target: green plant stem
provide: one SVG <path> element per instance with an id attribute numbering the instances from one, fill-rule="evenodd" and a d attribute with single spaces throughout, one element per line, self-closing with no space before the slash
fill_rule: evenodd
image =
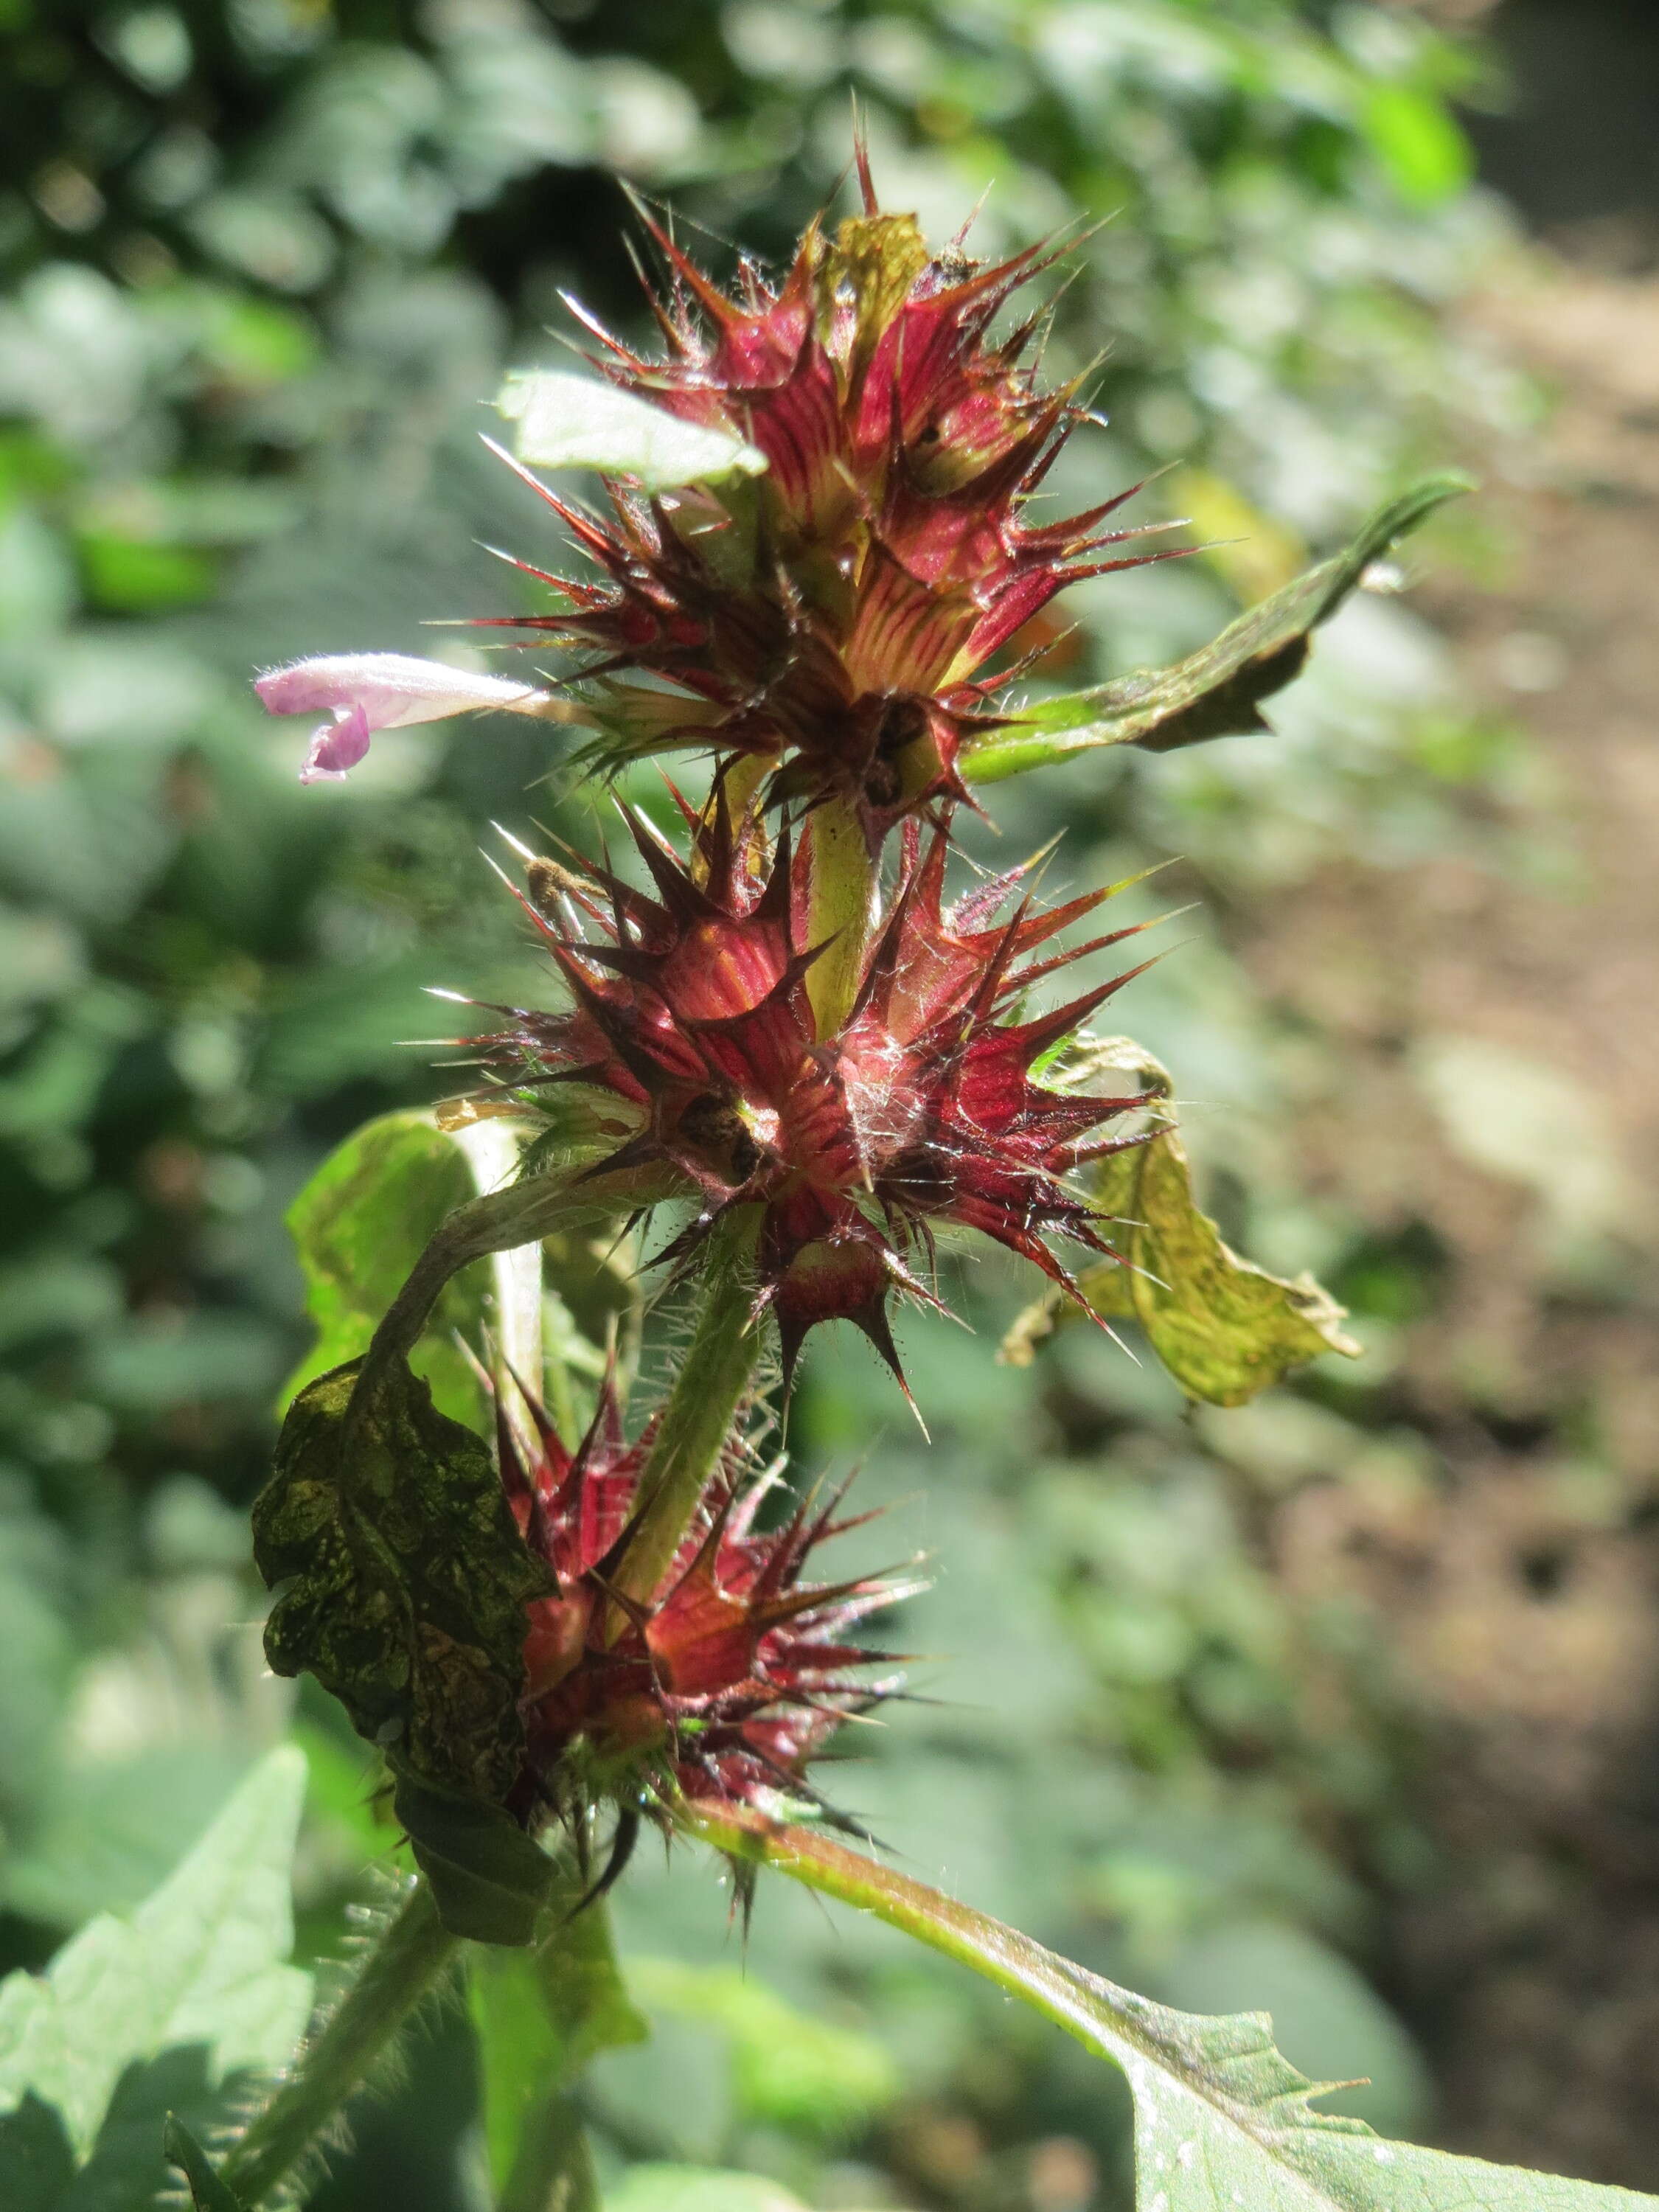
<path id="1" fill-rule="evenodd" d="M 629 2006 L 619 1974 L 604 1898 L 596 1899 L 578 1913 L 588 1881 L 575 1864 L 556 1861 L 538 1942 L 514 1951 L 475 1945 L 468 1955 L 469 2002 L 477 2035 L 485 2140 L 496 2192 L 496 2212 L 598 2212 L 597 2185 L 576 2092 L 582 2070 L 599 2051 L 647 2039 L 647 2024 Z"/>
<path id="2" fill-rule="evenodd" d="M 554 2091 L 526 2122 L 520 2152 L 511 2175 L 497 2200 L 496 2212 L 600 2212 L 599 2182 L 578 2102 L 568 2091 Z"/>
<path id="3" fill-rule="evenodd" d="M 222 2179 L 248 2205 L 258 2208 L 325 2134 L 343 2106 L 368 2075 L 416 2004 L 436 1987 L 456 1957 L 460 1941 L 441 1926 L 428 1883 L 421 1877 L 374 1947 L 340 2002 L 306 2048 L 289 2076 L 225 2160 Z"/>
<path id="4" fill-rule="evenodd" d="M 807 932 L 808 947 L 827 946 L 807 975 L 806 988 L 819 1039 L 831 1037 L 843 1027 L 856 1000 L 862 978 L 867 943 L 875 918 L 878 863 L 871 853 L 862 823 L 848 803 L 832 798 L 817 807 L 811 816 L 811 867 Z"/>
<path id="5" fill-rule="evenodd" d="M 574 1170 L 536 1178 L 488 1193 L 456 1208 L 437 1229 L 378 1326 L 365 1359 L 365 1376 L 409 1353 L 418 1339 L 442 1290 L 454 1273 L 477 1259 L 531 1243 L 586 1216 L 600 1217 L 640 1200 L 629 1177 L 593 1177 L 583 1182 Z"/>
<path id="6" fill-rule="evenodd" d="M 898 1931 L 979 1973 L 1114 2063 L 1122 2063 L 1121 2052 L 1102 2039 L 1085 1984 L 1121 1994 L 1012 1929 L 907 1875 L 869 1860 L 817 1832 L 776 1821 L 751 1807 L 692 1802 L 681 1803 L 676 1814 L 682 1829 L 733 1859 L 773 1869 L 823 1895 L 881 1919 Z M 1146 2001 L 1129 1996 L 1130 2006 L 1144 2006 Z"/>
<path id="7" fill-rule="evenodd" d="M 619 1595 L 641 1603 L 650 1600 L 678 1550 L 713 1473 L 738 1407 L 751 1382 L 763 1342 L 754 1309 L 753 1254 L 759 1224 L 759 1208 L 744 1206 L 729 1213 L 711 1235 L 704 1249 L 703 1300 L 693 1336 L 664 1407 L 640 1482 L 640 1516 L 615 1580 Z"/>

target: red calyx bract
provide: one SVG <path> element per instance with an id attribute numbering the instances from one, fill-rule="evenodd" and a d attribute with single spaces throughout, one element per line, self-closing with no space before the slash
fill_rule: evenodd
<path id="1" fill-rule="evenodd" d="M 653 223 L 672 283 L 667 302 L 653 304 L 667 351 L 657 361 L 634 351 L 575 308 L 601 348 L 594 365 L 617 384 L 685 420 L 738 434 L 767 458 L 764 475 L 652 498 L 621 479 L 607 483 L 613 513 L 604 520 L 537 486 L 599 571 L 599 580 L 561 578 L 519 562 L 563 595 L 562 611 L 499 622 L 594 649 L 588 703 L 606 735 L 599 751 L 611 761 L 678 746 L 747 753 L 784 766 L 776 787 L 784 796 L 839 794 L 859 806 L 872 843 L 902 814 L 966 793 L 956 759 L 1008 675 L 986 677 L 987 665 L 1067 582 L 1170 554 L 1101 555 L 1144 532 L 1100 528 L 1132 490 L 1068 519 L 1034 523 L 1027 506 L 1080 416 L 1074 385 L 1044 392 L 1036 379 L 1037 317 L 997 341 L 991 328 L 1012 293 L 1053 259 L 1038 247 L 988 267 L 952 249 L 932 257 L 913 217 L 879 211 L 862 162 L 866 208 L 829 238 L 815 222 L 775 285 L 745 261 L 735 298 L 723 293 Z"/>
<path id="2" fill-rule="evenodd" d="M 582 873 L 532 860 L 526 906 L 572 996 L 566 1012 L 498 1007 L 507 1027 L 466 1041 L 523 1101 L 548 1084 L 574 1083 L 610 1096 L 627 1111 L 625 1141 L 592 1172 L 666 1162 L 701 1200 L 699 1217 L 670 1251 L 688 1253 L 730 1208 L 758 1208 L 757 1304 L 776 1313 L 787 1376 L 806 1332 L 820 1320 L 852 1319 L 898 1370 L 886 1312 L 892 1290 L 938 1304 L 915 1268 L 941 1220 L 985 1233 L 1070 1289 L 1072 1279 L 1048 1241 L 1057 1236 L 1112 1256 L 1096 1218 L 1066 1179 L 1075 1166 L 1139 1139 L 1100 1136 L 1103 1126 L 1143 1100 L 1050 1090 L 1031 1071 L 1127 980 L 1126 974 L 1030 1020 L 1012 1019 L 1012 1002 L 1042 975 L 1134 933 L 1125 928 L 1047 959 L 1030 957 L 1110 895 L 1097 892 L 1043 911 L 1024 898 L 1007 921 L 995 919 L 1027 872 L 1019 868 L 947 907 L 942 899 L 948 832 L 906 827 L 897 886 L 869 948 L 852 1014 L 835 1035 L 821 1035 L 806 983 L 817 949 L 803 946 L 811 840 L 795 858 L 787 836 L 768 854 L 753 815 L 736 829 L 720 793 L 694 825 L 689 862 L 635 815 L 626 816 L 656 896 L 635 890 L 605 866 Z"/>
<path id="3" fill-rule="evenodd" d="M 869 1680 L 866 1669 L 890 1658 L 848 1640 L 854 1625 L 906 1592 L 881 1577 L 819 1584 L 803 1578 L 816 1547 L 858 1523 L 804 1503 L 772 1530 L 757 1528 L 757 1510 L 772 1482 L 737 1435 L 726 1447 L 692 1527 L 658 1588 L 644 1603 L 619 1596 L 612 1580 L 625 1554 L 654 1420 L 631 1443 L 625 1434 L 613 1376 L 607 1374 L 592 1424 L 573 1451 L 562 1441 L 541 1404 L 525 1393 L 538 1440 L 528 1445 L 498 1410 L 498 1445 L 503 1486 L 525 1539 L 547 1565 L 557 1592 L 531 1605 L 525 1646 L 526 1762 L 518 1809 L 529 1820 L 540 1809 L 577 1819 L 597 1797 L 609 1796 L 630 1807 L 652 1788 L 738 1804 L 804 1797 L 823 1808 L 804 1771 L 846 1717 L 865 1711 L 897 1686 L 895 1679 Z"/>

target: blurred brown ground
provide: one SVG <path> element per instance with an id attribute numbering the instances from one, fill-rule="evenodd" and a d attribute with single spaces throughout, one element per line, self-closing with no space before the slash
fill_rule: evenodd
<path id="1" fill-rule="evenodd" d="M 1245 956 L 1268 991 L 1338 1041 L 1332 1089 L 1308 1121 L 1306 1177 L 1361 1199 L 1378 1226 L 1428 1220 L 1449 1251 L 1442 1310 L 1410 1332 L 1394 1391 L 1443 1455 L 1434 1479 L 1395 1489 L 1318 1484 L 1280 1507 L 1268 1540 L 1293 1591 L 1346 1591 L 1373 1613 L 1429 1727 L 1417 1808 L 1453 1872 L 1449 1884 L 1393 1905 L 1394 1996 L 1432 2047 L 1445 2093 L 1440 2139 L 1474 2154 L 1650 2188 L 1659 2180 L 1659 1288 L 1654 1198 L 1659 1121 L 1659 279 L 1605 274 L 1552 257 L 1518 264 L 1467 311 L 1480 332 L 1522 358 L 1554 398 L 1535 447 L 1492 457 L 1481 508 L 1504 549 L 1499 580 L 1431 581 L 1418 601 L 1450 635 L 1474 696 L 1528 727 L 1547 775 L 1549 812 L 1576 858 L 1576 884 L 1540 888 L 1455 857 L 1398 875 L 1335 870 L 1271 909 Z M 1451 1141 L 1421 1079 L 1425 1038 L 1550 1073 L 1534 1184 L 1480 1164 L 1481 1128 Z M 1574 1261 L 1575 1207 L 1592 1198 L 1603 1217 Z"/>

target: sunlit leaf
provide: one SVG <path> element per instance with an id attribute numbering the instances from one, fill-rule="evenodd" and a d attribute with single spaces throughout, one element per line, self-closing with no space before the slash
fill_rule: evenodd
<path id="1" fill-rule="evenodd" d="M 499 412 L 516 424 L 515 447 L 520 459 L 535 467 L 578 466 L 632 477 L 652 491 L 765 471 L 766 459 L 757 448 L 731 434 L 680 420 L 666 410 L 593 378 L 556 372 L 535 371 L 510 374 L 495 402 Z"/>
<path id="2" fill-rule="evenodd" d="M 15 2116 L 27 2099 L 59 2114 L 67 2142 L 82 2158 L 93 2149 L 125 2073 L 179 2045 L 204 2049 L 212 2081 L 246 2069 L 274 2070 L 291 2058 L 311 2008 L 311 1977 L 286 1962 L 292 1942 L 290 1867 L 305 1784 L 304 1759 L 290 1747 L 274 1752 L 246 1778 L 210 1829 L 164 1884 L 127 1919 L 101 1915 L 73 1937 L 40 1977 L 18 1972 L 0 1984 L 0 2111 Z M 0 2136 L 15 2124 L 0 2119 Z M 159 2129 L 148 2155 L 159 2151 Z"/>
<path id="3" fill-rule="evenodd" d="M 286 1218 L 306 1279 L 307 1308 L 319 1333 L 317 1343 L 286 1387 L 285 1402 L 311 1381 L 360 1353 L 441 1220 L 479 1190 L 472 1158 L 461 1143 L 424 1111 L 382 1115 L 355 1132 L 328 1157 L 292 1203 Z M 479 1386 L 456 1341 L 458 1334 L 477 1347 L 481 1341 L 489 1277 L 480 1263 L 453 1279 L 440 1296 L 434 1325 L 411 1356 L 411 1367 L 429 1383 L 438 1409 L 456 1419 L 477 1420 L 480 1410 Z"/>
<path id="4" fill-rule="evenodd" d="M 1104 1981 L 987 1916 L 811 1832 L 774 1825 L 751 1809 L 692 1806 L 685 1822 L 720 1850 L 750 1864 L 770 1866 L 814 1889 L 869 1913 L 969 1967 L 1051 2021 L 1127 2075 L 1135 2105 L 1136 2203 L 1141 2212 L 1654 2212 L 1659 2199 L 1629 2191 L 1512 2169 L 1386 2140 L 1357 2120 L 1316 2111 L 1312 2100 L 1334 2084 L 1310 2082 L 1276 2051 L 1269 2018 L 1261 2013 L 1207 2017 L 1174 2011 Z"/>
<path id="5" fill-rule="evenodd" d="M 286 1217 L 307 1280 L 307 1309 L 319 1331 L 317 1343 L 285 1387 L 284 1404 L 308 1382 L 365 1351 L 380 1320 L 455 1209 L 477 1198 L 494 1197 L 506 1225 L 477 1248 L 490 1257 L 488 1273 L 481 1258 L 453 1274 L 439 1293 L 423 1333 L 410 1353 L 410 1366 L 428 1383 L 440 1412 L 477 1425 L 484 1409 L 477 1373 L 460 1345 L 481 1351 L 486 1330 L 513 1370 L 533 1381 L 541 1362 L 542 1240 L 569 1225 L 609 1223 L 611 1212 L 602 1182 L 582 1187 L 593 1199 L 561 1199 L 551 1182 L 520 1176 L 523 1123 L 512 1116 L 441 1118 L 426 1111 L 400 1111 L 376 1117 L 335 1149 L 293 1202 Z M 585 1284 L 597 1266 L 580 1241 L 554 1249 L 555 1278 L 562 1266 Z M 573 1124 L 569 1139 L 545 1147 L 550 1162 L 577 1155 L 592 1136 Z"/>
<path id="6" fill-rule="evenodd" d="M 1089 1200 L 1120 1258 L 1086 1268 L 1076 1279 L 1083 1300 L 1102 1319 L 1139 1321 L 1158 1358 L 1189 1396 L 1218 1406 L 1243 1405 L 1297 1366 L 1328 1352 L 1357 1358 L 1362 1347 L 1340 1328 L 1346 1314 L 1309 1273 L 1291 1280 L 1273 1275 L 1235 1254 L 1194 1200 L 1188 1158 L 1174 1127 L 1161 1127 L 1143 1142 L 1108 1156 L 1091 1170 Z M 1019 1315 L 1000 1347 L 1004 1361 L 1017 1367 L 1030 1364 L 1037 1345 L 1069 1322 L 1085 1317 L 1077 1301 L 1055 1288 Z M 1097 1048 L 1097 1057 L 1117 1065 L 1132 1064 L 1161 1096 L 1168 1093 L 1167 1073 L 1128 1040 L 1109 1040 Z"/>
<path id="7" fill-rule="evenodd" d="M 1319 2054 L 1322 2070 L 1352 2080 L 1356 2086 L 1332 2100 L 1336 2109 L 1359 2117 L 1386 2136 L 1407 2137 L 1430 2124 L 1436 2101 L 1431 2069 L 1406 2029 L 1352 1960 L 1329 1942 L 1278 1917 L 1248 1911 L 1237 1917 L 1206 1917 L 1147 1963 L 1146 1972 L 1159 2000 L 1186 2011 L 1209 2014 L 1249 2008 L 1269 2012 L 1279 2039 L 1291 2051 Z"/>
<path id="8" fill-rule="evenodd" d="M 1328 619 L 1359 582 L 1366 568 L 1443 503 L 1472 488 L 1469 478 L 1449 473 L 1429 478 L 1375 514 L 1348 547 L 1249 610 L 1210 643 L 1170 668 L 1126 676 L 1088 690 L 1036 702 L 963 750 L 957 766 L 971 782 L 993 782 L 1103 746 L 1131 743 L 1158 752 L 1223 736 L 1248 734 L 1268 728 L 1260 704 L 1294 679 L 1307 659 L 1312 630 Z"/>
<path id="9" fill-rule="evenodd" d="M 9 1908 L 50 1925 L 68 1929 L 102 1911 L 131 1911 L 157 1886 L 175 1862 L 180 1838 L 205 1830 L 248 1768 L 246 1747 L 190 1736 L 176 1742 L 151 1743 L 124 1755 L 66 1759 L 42 1782 L 27 1830 L 8 1841 L 0 1892 Z"/>

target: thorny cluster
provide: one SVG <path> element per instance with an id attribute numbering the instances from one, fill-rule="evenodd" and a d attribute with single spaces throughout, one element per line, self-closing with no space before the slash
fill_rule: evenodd
<path id="1" fill-rule="evenodd" d="M 1021 634 L 1069 580 L 1167 554 L 1113 550 L 1138 532 L 1102 528 L 1121 498 L 1065 520 L 1034 521 L 1030 503 L 1081 415 L 1075 385 L 1045 392 L 1036 375 L 1041 317 L 995 336 L 1011 297 L 1052 260 L 1036 248 L 992 267 L 927 249 L 913 219 L 880 210 L 861 160 L 864 208 L 830 235 L 815 222 L 778 282 L 745 262 L 728 297 L 653 223 L 670 288 L 654 306 L 661 357 L 635 351 L 576 310 L 598 344 L 593 368 L 636 400 L 746 442 L 756 465 L 668 493 L 610 477 L 605 518 L 536 486 L 590 563 L 580 577 L 518 562 L 556 594 L 550 611 L 497 618 L 521 643 L 576 654 L 552 691 L 380 656 L 307 663 L 261 680 L 274 711 L 326 708 L 307 775 L 343 774 L 378 729 L 482 702 L 590 725 L 599 768 L 678 750 L 713 757 L 711 797 L 684 813 L 685 850 L 624 809 L 648 891 L 604 865 L 527 855 L 523 904 L 563 987 L 562 1004 L 490 1009 L 494 1025 L 463 1041 L 486 1072 L 471 1108 L 536 1116 L 562 1085 L 588 1099 L 611 1146 L 591 1174 L 666 1176 L 694 1215 L 663 1256 L 694 1277 L 721 1224 L 744 1229 L 751 1288 L 748 1328 L 775 1321 L 786 1386 L 811 1327 L 850 1319 L 899 1372 L 889 1311 L 895 1297 L 939 1304 L 929 1279 L 939 1224 L 986 1235 L 1073 1289 L 1055 1242 L 1111 1254 L 1072 1171 L 1133 1139 L 1109 1131 L 1137 1098 L 1091 1094 L 1062 1066 L 1080 1026 L 1127 975 L 1033 1016 L 1021 1010 L 1031 986 L 1130 932 L 1053 951 L 1109 893 L 1039 907 L 1024 868 L 945 899 L 963 749 L 997 721 L 997 694 L 1019 672 Z M 803 1507 L 766 1530 L 745 1392 L 695 1510 L 649 1589 L 625 1593 L 625 1562 L 654 1500 L 647 1467 L 659 1415 L 629 1444 L 609 1381 L 591 1430 L 569 1450 L 528 1392 L 536 1444 L 501 1421 L 501 1475 L 520 1527 L 557 1590 L 534 1607 L 525 1649 L 526 1762 L 516 1811 L 529 1822 L 551 1809 L 577 1828 L 595 1801 L 632 1807 L 665 1790 L 741 1804 L 811 1796 L 803 1771 L 842 1718 L 892 1689 L 849 1632 L 894 1593 L 882 1580 L 814 1585 L 803 1574 L 834 1520 Z"/>
<path id="2" fill-rule="evenodd" d="M 1039 247 L 988 268 L 953 248 L 932 257 L 912 217 L 882 213 L 864 170 L 866 207 L 830 240 L 813 225 L 780 284 L 745 262 L 737 299 L 720 293 L 658 226 L 649 225 L 673 279 L 669 300 L 653 304 L 666 357 L 647 360 L 575 309 L 603 349 L 593 364 L 614 383 L 681 418 L 741 436 L 766 462 L 760 477 L 655 497 L 615 483 L 605 522 L 536 485 L 599 572 L 600 581 L 562 578 L 520 562 L 566 602 L 563 611 L 499 623 L 599 652 L 582 670 L 605 760 L 689 747 L 765 764 L 776 795 L 849 801 L 874 846 L 896 820 L 924 805 L 968 798 L 956 763 L 963 744 L 996 720 L 990 703 L 1020 671 L 987 667 L 1068 582 L 1170 555 L 1094 556 L 1159 528 L 1099 529 L 1139 487 L 1068 520 L 1034 523 L 1029 506 L 1079 420 L 1076 382 L 1044 392 L 1032 364 L 1041 317 L 994 343 L 991 329 L 1013 293 L 1052 261 Z"/>
<path id="3" fill-rule="evenodd" d="M 899 1687 L 899 1676 L 867 1671 L 896 1657 L 849 1640 L 859 1622 L 904 1593 L 891 1577 L 856 1577 L 826 1585 L 803 1579 L 806 1563 L 819 1546 L 862 1523 L 837 1517 L 838 1497 L 822 1505 L 798 1502 L 780 1525 L 763 1529 L 759 1516 L 783 1474 L 781 1459 L 766 1462 L 741 1433 L 728 1437 L 697 1512 L 661 1583 L 645 1601 L 619 1594 L 615 1574 L 627 1547 L 656 1417 L 629 1441 L 611 1368 L 590 1425 L 574 1449 L 567 1447 L 537 1397 L 524 1391 L 533 1443 L 498 1411 L 498 1455 L 504 1487 L 520 1534 L 550 1572 L 555 1594 L 532 1604 L 525 1652 L 526 1761 L 514 1808 L 528 1821 L 551 1809 L 581 1838 L 588 1805 L 613 1796 L 631 1808 L 646 1773 L 660 1790 L 736 1802 L 790 1797 L 835 1819 L 803 1771 L 847 1717 L 862 1714 Z M 628 1808 L 617 1832 L 613 1869 L 631 1849 L 638 1817 Z"/>
<path id="4" fill-rule="evenodd" d="M 611 1095 L 629 1133 L 594 1173 L 665 1162 L 701 1202 L 696 1218 L 663 1256 L 685 1258 L 732 1208 L 759 1208 L 755 1310 L 776 1314 L 786 1388 L 807 1330 L 823 1320 L 851 1319 L 899 1371 L 886 1306 L 893 1291 L 939 1305 L 914 1260 L 932 1257 L 933 1223 L 952 1222 L 990 1236 L 1066 1285 L 1072 1279 L 1043 1239 L 1056 1232 L 1099 1253 L 1110 1251 L 1067 1171 L 1122 1142 L 1097 1133 L 1140 1098 L 1072 1095 L 1032 1080 L 1031 1068 L 1131 977 L 1126 974 L 1031 1020 L 1008 1019 L 1009 1008 L 1044 975 L 1133 933 L 1121 929 L 1042 961 L 1026 957 L 1103 903 L 1109 890 L 998 921 L 1025 871 L 1018 868 L 947 907 L 941 902 L 948 834 L 907 827 L 888 915 L 869 941 L 852 1009 L 833 1030 L 822 1026 L 807 985 L 821 947 L 806 943 L 811 829 L 796 857 L 787 834 L 764 859 L 757 837 L 739 838 L 719 793 L 708 812 L 690 817 L 690 864 L 631 812 L 626 817 L 658 896 L 645 896 L 606 868 L 580 874 L 532 859 L 526 903 L 571 994 L 568 1012 L 500 1008 L 507 1027 L 467 1041 L 516 1092 L 565 1081 Z"/>

